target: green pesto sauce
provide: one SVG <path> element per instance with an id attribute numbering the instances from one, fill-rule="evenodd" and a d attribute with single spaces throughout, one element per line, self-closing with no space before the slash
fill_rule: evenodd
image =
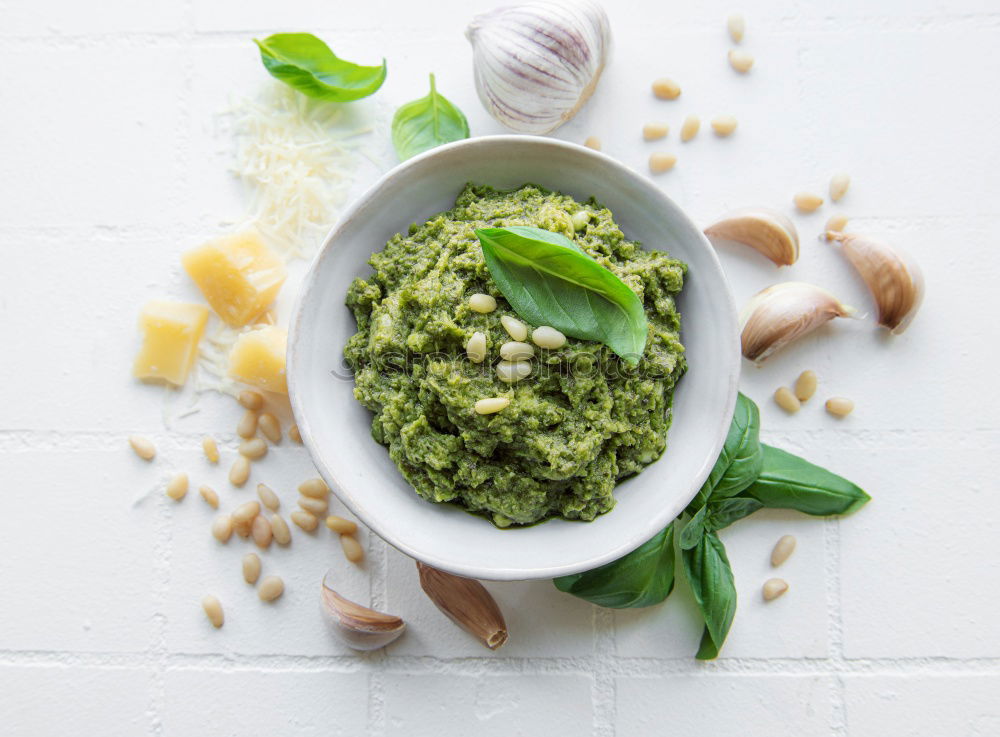
<path id="1" fill-rule="evenodd" d="M 663 251 L 645 251 L 624 236 L 610 212 L 592 200 L 585 203 L 529 184 L 508 193 L 469 184 L 457 199 L 455 207 L 393 238 L 369 260 L 375 272 L 366 279 L 355 279 L 346 295 L 359 327 L 344 349 L 355 376 L 355 397 L 374 414 L 371 431 L 421 497 L 434 502 L 453 502 L 490 518 L 497 526 L 534 523 L 553 516 L 588 521 L 613 508 L 615 484 L 658 459 L 665 450 L 674 387 L 686 368 L 675 298 L 682 288 L 686 266 Z M 496 287 L 485 264 L 475 228 L 529 225 L 563 233 L 641 296 L 650 328 L 644 355 L 636 368 L 629 368 L 603 344 L 570 338 L 560 350 L 536 350 L 531 376 L 512 385 L 499 382 L 494 370 L 500 346 L 511 339 L 501 326 L 501 315 L 518 317 Z M 481 365 L 470 362 L 464 347 L 475 330 L 487 335 L 487 358 Z M 495 415 L 477 415 L 472 408 L 477 399 L 508 396 L 511 405 Z M 480 315 L 467 306 L 474 293 L 492 294 L 499 305 L 494 312 Z M 576 231 L 570 217 L 583 210 L 591 214 L 588 224 Z"/>

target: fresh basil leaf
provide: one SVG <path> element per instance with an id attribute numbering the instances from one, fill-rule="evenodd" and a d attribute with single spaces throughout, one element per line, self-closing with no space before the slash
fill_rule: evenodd
<path id="1" fill-rule="evenodd" d="M 705 528 L 712 531 L 721 530 L 759 510 L 764 506 L 761 502 L 755 499 L 736 497 L 734 498 L 727 498 L 711 502 L 708 506 L 708 517 L 705 523 Z"/>
<path id="2" fill-rule="evenodd" d="M 379 89 L 386 77 L 387 70 L 384 58 L 381 66 L 361 66 L 337 57 L 325 43 L 314 35 L 306 33 L 282 33 L 269 36 L 262 41 L 253 39 L 259 48 L 263 65 L 272 76 L 308 96 L 326 101 L 345 102 L 356 100 L 369 96 Z"/>
<path id="3" fill-rule="evenodd" d="M 741 393 L 738 396 L 733 418 L 722 450 L 710 474 L 694 499 L 687 508 L 691 512 L 707 503 L 710 499 L 734 496 L 749 486 L 757 478 L 764 460 L 759 439 L 759 410 L 752 400 Z"/>
<path id="4" fill-rule="evenodd" d="M 763 445 L 763 468 L 757 479 L 746 491 L 747 495 L 758 500 L 766 507 L 792 509 L 813 515 L 822 516 L 851 514 L 870 500 L 870 496 L 855 484 L 799 457 L 774 447 Z"/>
<path id="5" fill-rule="evenodd" d="M 632 290 L 612 272 L 599 264 L 563 235 L 542 229 L 523 226 L 477 229 L 487 266 L 500 291 L 521 317 L 533 325 L 549 325 L 572 337 L 604 343 L 628 364 L 635 366 L 644 351 L 648 332 L 646 317 L 642 302 Z"/>
<path id="6" fill-rule="evenodd" d="M 637 608 L 658 604 L 667 598 L 673 589 L 675 565 L 674 541 L 674 525 L 672 524 L 631 553 L 619 559 L 598 568 L 582 573 L 554 579 L 555 586 L 561 591 L 572 594 L 600 606 L 614 608 Z"/>
<path id="7" fill-rule="evenodd" d="M 693 549 L 681 551 L 684 569 L 705 624 L 705 628 L 699 649 L 696 655 L 697 659 L 712 659 L 717 657 L 732 624 L 736 607 L 736 592 L 731 567 L 723 544 L 714 532 L 706 532 Z"/>
<path id="8" fill-rule="evenodd" d="M 463 113 L 452 103 L 436 91 L 435 76 L 430 74 L 430 91 L 427 96 L 405 104 L 396 111 L 392 123 L 392 138 L 394 147 L 400 160 L 405 160 L 425 151 L 446 143 L 468 138 L 470 134 L 468 123 Z"/>
<path id="9" fill-rule="evenodd" d="M 681 531 L 679 541 L 679 545 L 682 550 L 688 550 L 696 547 L 705 531 L 705 520 L 707 513 L 707 506 L 701 506 L 694 514 L 684 526 Z"/>

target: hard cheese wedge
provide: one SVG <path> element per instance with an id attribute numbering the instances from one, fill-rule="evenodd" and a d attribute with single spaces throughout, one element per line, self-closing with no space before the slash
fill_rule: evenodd
<path id="1" fill-rule="evenodd" d="M 269 251 L 255 232 L 247 232 L 215 239 L 182 255 L 183 267 L 201 290 L 214 311 L 228 324 L 238 327 L 248 324 L 274 300 L 287 275 L 284 263 Z"/>
<path id="2" fill-rule="evenodd" d="M 285 362 L 287 335 L 285 331 L 273 326 L 265 326 L 240 335 L 232 349 L 229 358 L 229 375 L 240 381 L 267 391 L 287 394 Z"/>
<path id="3" fill-rule="evenodd" d="M 184 384 L 197 354 L 197 347 L 208 319 L 208 309 L 201 305 L 164 300 L 152 300 L 144 306 L 140 314 L 139 325 L 143 335 L 143 342 L 134 364 L 133 372 L 136 377 L 147 379 L 163 379 L 177 385 Z"/>

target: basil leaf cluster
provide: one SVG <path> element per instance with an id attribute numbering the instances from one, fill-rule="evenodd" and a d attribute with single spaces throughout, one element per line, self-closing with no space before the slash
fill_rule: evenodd
<path id="1" fill-rule="evenodd" d="M 272 35 L 262 40 L 254 39 L 260 51 L 262 63 L 272 76 L 308 96 L 321 100 L 337 102 L 349 102 L 369 96 L 379 89 L 386 78 L 387 70 L 385 60 L 378 66 L 363 66 L 338 58 L 322 40 L 309 33 L 281 33 Z"/>
<path id="2" fill-rule="evenodd" d="M 427 96 L 405 104 L 398 109 L 393 118 L 391 129 L 393 145 L 401 161 L 443 144 L 467 138 L 470 134 L 468 122 L 463 112 L 436 90 L 435 77 L 430 74 L 430 91 Z"/>

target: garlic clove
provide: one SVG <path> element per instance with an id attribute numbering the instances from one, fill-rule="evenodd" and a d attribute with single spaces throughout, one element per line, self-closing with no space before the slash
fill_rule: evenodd
<path id="1" fill-rule="evenodd" d="M 784 282 L 769 287 L 756 294 L 745 308 L 741 317 L 741 342 L 743 356 L 752 361 L 760 362 L 785 345 L 807 334 L 835 317 L 848 317 L 854 313 L 854 309 L 844 305 L 829 292 L 817 286 L 802 282 Z"/>
<path id="2" fill-rule="evenodd" d="M 397 616 L 385 614 L 350 601 L 339 595 L 332 587 L 332 582 L 335 576 L 334 570 L 330 569 L 324 577 L 321 589 L 321 608 L 335 635 L 348 646 L 357 650 L 375 650 L 390 644 L 401 636 L 405 629 L 405 622 Z"/>
<path id="3" fill-rule="evenodd" d="M 537 134 L 549 133 L 573 117 L 593 93 L 605 64 L 610 46 L 610 30 L 606 12 L 593 0 L 536 0 L 522 4 L 499 8 L 476 17 L 465 32 L 473 48 L 475 84 L 480 100 L 489 113 L 502 124 L 516 131 Z"/>
<path id="4" fill-rule="evenodd" d="M 508 640 L 508 634 L 504 618 L 494 598 L 479 581 L 458 576 L 437 569 L 416 561 L 421 587 L 436 606 L 457 625 L 477 638 L 489 649 L 496 650 Z"/>
<path id="5" fill-rule="evenodd" d="M 826 233 L 827 239 L 839 242 L 846 257 L 861 276 L 876 302 L 878 313 L 878 324 L 888 329 L 894 334 L 900 334 L 906 330 L 922 303 L 924 295 L 924 279 L 922 271 L 909 254 L 887 243 L 866 235 L 848 234 L 831 230 Z"/>
<path id="6" fill-rule="evenodd" d="M 763 208 L 746 208 L 730 212 L 704 231 L 707 236 L 739 242 L 755 249 L 779 266 L 794 264 L 799 254 L 799 237 L 794 224 L 785 216 L 775 211 Z"/>

